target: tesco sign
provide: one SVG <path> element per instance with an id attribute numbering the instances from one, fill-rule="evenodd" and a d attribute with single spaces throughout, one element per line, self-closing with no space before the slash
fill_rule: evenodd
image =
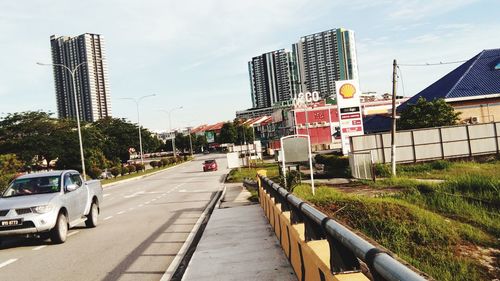
<path id="1" fill-rule="evenodd" d="M 295 106 L 303 106 L 308 104 L 311 103 L 320 101 L 320 96 L 319 92 L 315 91 L 312 92 L 300 93 L 292 99 Z"/>

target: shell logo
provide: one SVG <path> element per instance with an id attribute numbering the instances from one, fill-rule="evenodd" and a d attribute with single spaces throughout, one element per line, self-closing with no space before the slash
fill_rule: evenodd
<path id="1" fill-rule="evenodd" d="M 356 87 L 348 82 L 340 87 L 339 93 L 344 99 L 348 99 L 353 98 L 356 92 Z"/>

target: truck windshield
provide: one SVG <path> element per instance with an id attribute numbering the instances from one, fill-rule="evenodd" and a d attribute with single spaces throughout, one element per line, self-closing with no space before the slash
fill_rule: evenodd
<path id="1" fill-rule="evenodd" d="M 45 176 L 43 177 L 26 178 L 18 179 L 14 180 L 4 192 L 3 191 L 2 197 L 7 197 L 28 195 L 32 195 L 37 194 L 59 192 L 60 190 L 60 176 Z"/>

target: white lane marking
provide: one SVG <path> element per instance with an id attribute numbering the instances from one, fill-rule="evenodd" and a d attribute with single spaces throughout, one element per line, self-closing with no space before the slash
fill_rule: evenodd
<path id="1" fill-rule="evenodd" d="M 125 213 L 125 211 L 121 211 L 117 213 L 117 215 L 121 215 L 121 214 Z"/>
<path id="2" fill-rule="evenodd" d="M 105 221 L 110 219 L 114 216 L 109 216 L 103 219 Z"/>
<path id="3" fill-rule="evenodd" d="M 43 246 L 39 246 L 32 249 L 34 251 L 40 250 L 41 249 L 47 247 L 47 245 L 41 245 Z"/>
<path id="4" fill-rule="evenodd" d="M 68 235 L 68 237 L 78 233 L 80 231 L 75 231 L 74 232 L 68 233 L 67 237 Z"/>
<path id="5" fill-rule="evenodd" d="M 131 211 L 135 209 L 134 207 L 130 208 L 129 207 L 128 211 Z"/>
<path id="6" fill-rule="evenodd" d="M 139 207 L 143 207 L 145 205 L 141 204 L 139 205 L 137 206 Z"/>
<path id="7" fill-rule="evenodd" d="M 148 201 L 143 204 L 148 204 L 152 201 Z"/>
<path id="8" fill-rule="evenodd" d="M 139 192 L 134 192 L 136 193 L 129 195 L 123 197 L 125 198 L 131 198 L 144 193 L 144 191 L 137 191 Z"/>
<path id="9" fill-rule="evenodd" d="M 104 194 L 103 197 L 106 197 L 112 195 L 110 194 Z"/>
<path id="10" fill-rule="evenodd" d="M 10 259 L 0 264 L 0 268 L 1 268 L 10 264 L 18 260 L 19 259 Z"/>
<path id="11" fill-rule="evenodd" d="M 155 198 L 150 201 L 156 201 L 158 199 Z"/>

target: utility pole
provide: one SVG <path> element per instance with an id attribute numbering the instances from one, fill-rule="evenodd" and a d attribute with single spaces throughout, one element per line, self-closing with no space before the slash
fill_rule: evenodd
<path id="1" fill-rule="evenodd" d="M 393 65 L 392 96 L 392 118 L 391 139 L 391 160 L 392 172 L 392 176 L 396 176 L 396 143 L 395 139 L 396 135 L 396 97 L 397 69 L 397 62 L 394 58 Z"/>

